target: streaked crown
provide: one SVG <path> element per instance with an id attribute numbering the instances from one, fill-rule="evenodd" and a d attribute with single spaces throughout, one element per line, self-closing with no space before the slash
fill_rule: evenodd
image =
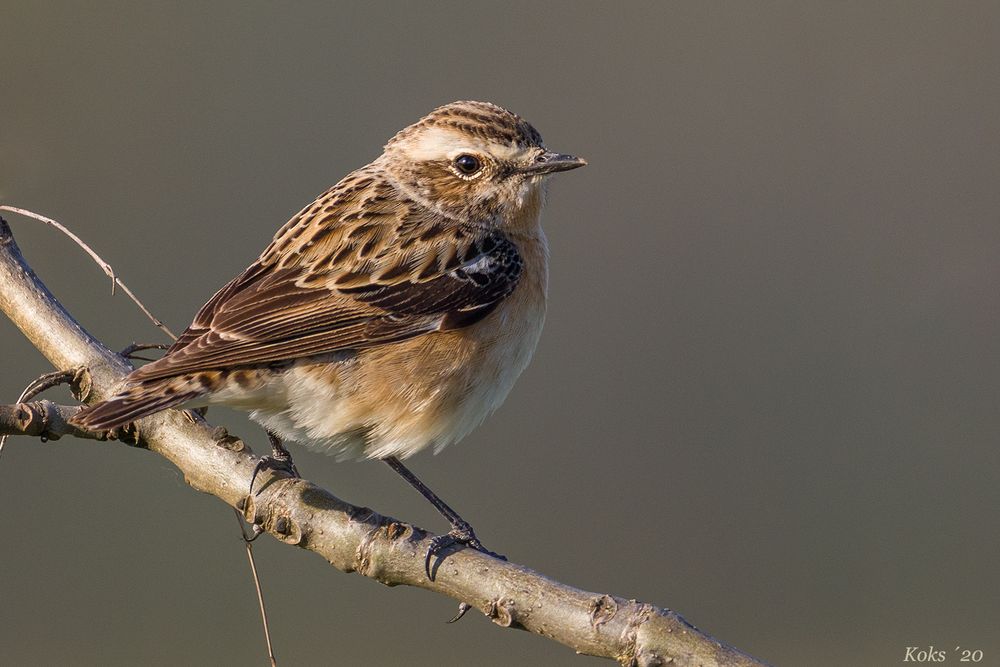
<path id="1" fill-rule="evenodd" d="M 533 126 L 516 114 L 492 103 L 475 101 L 457 101 L 437 108 L 415 123 L 398 132 L 386 145 L 386 149 L 429 128 L 438 128 L 455 131 L 468 136 L 480 138 L 484 141 L 519 148 L 541 147 L 543 144 L 541 135 Z"/>

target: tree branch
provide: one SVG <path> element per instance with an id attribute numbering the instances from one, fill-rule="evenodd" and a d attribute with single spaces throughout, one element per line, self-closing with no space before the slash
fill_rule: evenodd
<path id="1" fill-rule="evenodd" d="M 356 572 L 385 584 L 418 586 L 472 604 L 500 626 L 523 629 L 552 639 L 585 654 L 615 659 L 624 665 L 678 665 L 762 667 L 761 662 L 702 633 L 673 611 L 605 594 L 591 593 L 562 584 L 523 566 L 498 560 L 466 547 L 446 551 L 447 569 L 435 564 L 433 580 L 425 576 L 423 558 L 434 535 L 419 528 L 344 501 L 308 481 L 268 471 L 259 494 L 248 500 L 246 493 L 256 460 L 242 441 L 188 413 L 171 410 L 139 420 L 133 429 L 115 436 L 165 457 L 184 474 L 186 482 L 197 490 L 214 495 L 283 542 L 314 551 L 344 572 Z M 91 402 L 110 397 L 132 367 L 85 331 L 52 295 L 25 262 L 6 223 L 0 217 L 0 308 L 58 370 L 78 370 L 73 386 L 78 399 Z M 82 433 L 65 423 L 75 408 L 42 401 L 0 406 L 0 434 L 31 435 L 53 439 L 65 435 L 102 439 L 102 434 Z"/>
<path id="2" fill-rule="evenodd" d="M 79 410 L 80 406 L 68 406 L 58 405 L 46 400 L 8 405 L 0 405 L 0 436 L 9 435 L 24 435 L 40 437 L 44 440 L 56 440 L 63 436 L 68 435 L 86 439 L 108 440 L 108 434 L 82 430 L 69 424 L 68 420 Z"/>

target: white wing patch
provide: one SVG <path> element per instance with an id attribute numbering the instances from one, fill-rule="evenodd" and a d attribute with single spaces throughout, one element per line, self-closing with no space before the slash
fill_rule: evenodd
<path id="1" fill-rule="evenodd" d="M 481 254 L 471 262 L 462 265 L 461 270 L 470 273 L 486 273 L 491 271 L 496 262 L 494 257 L 489 254 Z"/>

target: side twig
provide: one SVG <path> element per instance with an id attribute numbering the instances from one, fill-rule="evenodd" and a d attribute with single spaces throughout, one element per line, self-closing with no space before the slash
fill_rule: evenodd
<path id="1" fill-rule="evenodd" d="M 31 218 L 53 227 L 68 237 L 87 253 L 112 281 L 112 295 L 116 286 L 120 287 L 127 295 L 151 321 L 154 325 L 165 333 L 173 340 L 177 338 L 164 323 L 154 316 L 134 294 L 116 275 L 112 266 L 102 258 L 86 243 L 62 224 L 55 220 L 23 208 L 7 205 L 0 205 L 0 211 L 7 211 Z"/>
<path id="2" fill-rule="evenodd" d="M 39 404 L 11 406 L 15 410 L 8 410 L 10 417 L 7 424 L 0 423 L 0 456 L 10 434 L 20 431 L 26 435 L 31 430 L 40 430 L 38 434 L 43 442 L 69 434 L 84 438 L 107 439 L 108 434 L 83 431 L 68 424 L 66 419 L 78 410 L 55 405 L 46 401 Z M 56 221 L 25 209 L 0 205 L 0 210 L 9 210 L 51 225 L 71 238 L 113 279 L 112 294 L 115 284 L 119 285 L 147 317 L 173 340 L 178 339 L 131 291 L 127 285 L 115 276 L 113 267 L 102 259 L 84 242 L 67 228 Z M 239 512 L 235 510 L 242 538 L 244 542 L 257 597 L 269 661 L 272 667 L 277 665 L 272 646 L 266 609 L 259 576 L 256 566 L 250 538 L 246 534 Z M 19 404 L 58 384 L 77 382 L 80 369 L 47 373 L 33 381 L 23 390 L 18 400 Z M 118 354 L 125 359 L 153 360 L 134 354 L 139 351 L 155 349 L 167 350 L 170 346 L 159 343 L 141 343 L 133 342 Z"/>
<path id="3" fill-rule="evenodd" d="M 25 435 L 39 437 L 44 441 L 57 440 L 63 436 L 70 435 L 83 439 L 108 440 L 107 434 L 81 430 L 69 424 L 67 420 L 79 411 L 79 406 L 68 406 L 58 405 L 46 400 L 27 403 L 20 402 L 12 405 L 0 405 L 0 436 L 5 437 L 12 435 Z"/>
<path id="4" fill-rule="evenodd" d="M 49 388 L 62 384 L 72 382 L 75 376 L 75 372 L 66 370 L 68 371 L 56 371 L 44 374 L 31 382 L 23 389 L 17 400 L 18 403 L 22 403 L 36 396 Z M 8 437 L 6 433 L 0 433 L 0 455 L 1 457 Z"/>
<path id="5" fill-rule="evenodd" d="M 256 592 L 268 657 L 271 667 L 276 667 L 277 663 L 271 640 L 267 614 L 261 585 L 256 566 L 252 543 L 256 536 L 247 535 L 243 518 L 239 511 L 234 508 L 236 519 L 239 525 L 247 556 Z"/>

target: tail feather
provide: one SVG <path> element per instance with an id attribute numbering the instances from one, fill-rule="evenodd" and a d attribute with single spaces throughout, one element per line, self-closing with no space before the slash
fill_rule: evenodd
<path id="1" fill-rule="evenodd" d="M 71 424 L 92 431 L 109 430 L 172 407 L 191 401 L 203 393 L 184 382 L 178 382 L 179 378 L 171 378 L 165 381 L 139 384 L 105 401 L 84 408 L 69 420 Z"/>

